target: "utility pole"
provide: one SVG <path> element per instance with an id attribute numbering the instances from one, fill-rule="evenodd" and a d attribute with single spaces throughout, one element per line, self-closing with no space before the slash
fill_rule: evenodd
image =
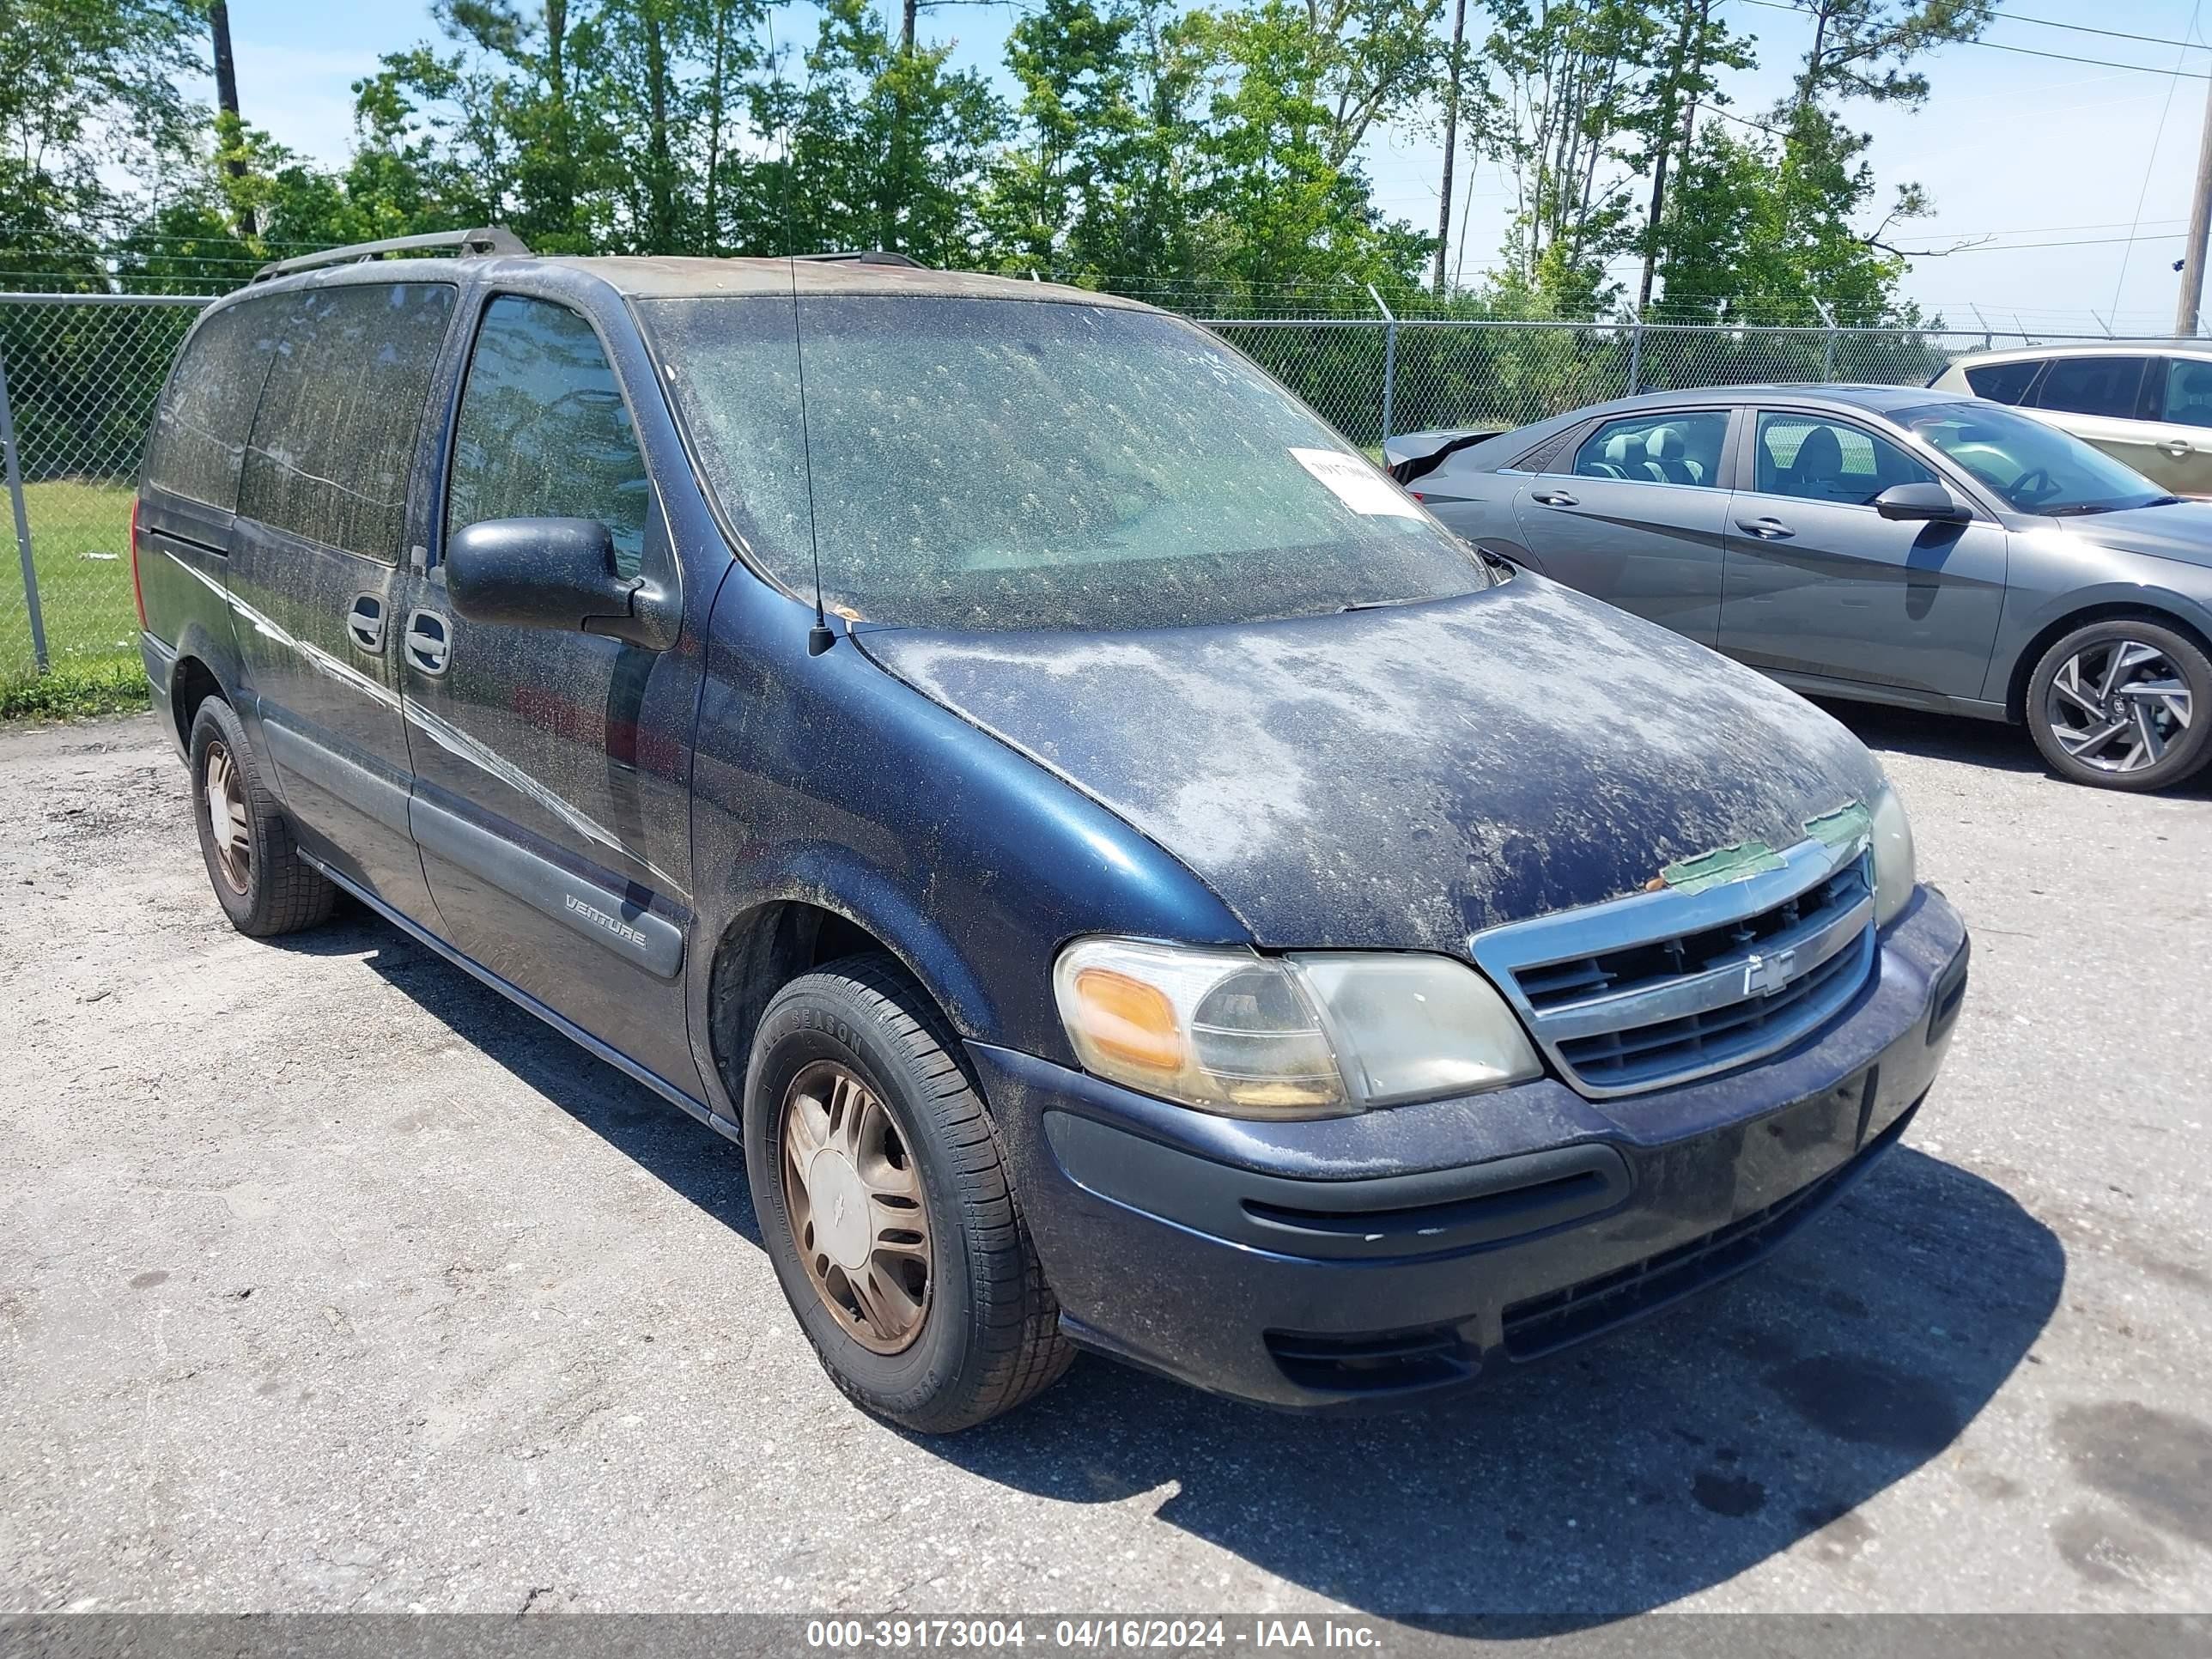
<path id="1" fill-rule="evenodd" d="M 1456 130 L 1461 95 L 1466 0 L 1456 0 L 1449 65 L 1441 175 L 1439 228 L 1433 285 L 1434 292 L 1441 297 L 1445 288 L 1445 264 L 1449 241 Z"/>
<path id="2" fill-rule="evenodd" d="M 240 103 L 226 0 L 212 0 L 209 11 L 219 107 L 235 122 L 240 118 Z M 258 229 L 251 206 L 240 208 L 238 228 L 241 234 L 251 238 Z M 243 158 L 234 155 L 226 163 L 226 170 L 233 179 L 244 179 L 246 170 Z"/>
<path id="3" fill-rule="evenodd" d="M 2208 82 L 2206 109 L 2195 182 L 2189 240 L 2185 252 L 2175 326 L 2176 336 L 2188 337 L 2198 334 L 2204 283 L 2208 231 L 2212 231 L 2212 82 Z"/>

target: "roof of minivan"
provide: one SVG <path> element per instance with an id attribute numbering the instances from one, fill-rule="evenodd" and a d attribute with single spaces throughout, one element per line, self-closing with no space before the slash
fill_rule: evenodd
<path id="1" fill-rule="evenodd" d="M 948 297 L 1075 303 L 1138 310 L 1154 309 L 1134 301 L 1073 287 L 974 273 L 852 260 L 786 259 L 779 258 L 701 258 L 497 256 L 461 258 L 371 259 L 300 272 L 249 287 L 244 294 L 264 293 L 334 283 L 510 276 L 553 264 L 595 276 L 622 294 L 641 299 L 788 295 Z"/>

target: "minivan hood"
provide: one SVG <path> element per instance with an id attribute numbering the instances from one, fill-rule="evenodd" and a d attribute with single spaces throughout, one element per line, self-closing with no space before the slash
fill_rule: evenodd
<path id="1" fill-rule="evenodd" d="M 2212 567 L 2212 501 L 2181 501 L 2165 505 L 2069 517 L 2053 521 L 2067 533 L 2112 549 Z"/>
<path id="2" fill-rule="evenodd" d="M 889 671 L 1083 789 L 1187 864 L 1267 946 L 1423 949 L 1464 953 L 1469 935 L 1489 926 L 1643 890 L 1670 863 L 1755 841 L 1778 850 L 1804 840 L 1808 822 L 1874 795 L 1881 776 L 1870 755 L 1843 726 L 1807 702 L 1692 641 L 1523 572 L 1504 585 L 1461 599 L 1291 621 L 1103 635 L 869 629 L 854 636 Z"/>

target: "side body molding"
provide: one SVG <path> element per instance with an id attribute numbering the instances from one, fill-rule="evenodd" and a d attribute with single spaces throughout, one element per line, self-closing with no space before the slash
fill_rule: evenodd
<path id="1" fill-rule="evenodd" d="M 426 851 L 447 860 L 565 925 L 581 936 L 664 979 L 674 980 L 682 969 L 685 933 L 676 923 L 417 794 L 409 804 L 409 821 L 414 838 Z"/>

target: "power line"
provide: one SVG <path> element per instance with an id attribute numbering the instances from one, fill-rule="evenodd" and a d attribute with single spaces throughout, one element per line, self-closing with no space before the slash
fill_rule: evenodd
<path id="1" fill-rule="evenodd" d="M 2212 46 L 2190 40 L 2136 33 L 2029 16 L 2009 12 L 2000 12 L 1995 15 L 1997 21 L 2029 24 L 2051 28 L 2155 45 L 2175 46 L 2191 50 L 2212 50 Z"/>
<path id="2" fill-rule="evenodd" d="M 2081 65 L 2092 66 L 2203 81 L 2212 81 L 2212 73 L 2166 69 L 2158 66 L 2085 58 L 2071 53 L 2049 51 L 1978 39 L 1962 39 L 1943 44 L 1999 51 Z M 1810 15 L 1802 6 L 1784 0 L 1740 0 L 1740 3 L 1794 13 L 1801 16 Z"/>
<path id="3" fill-rule="evenodd" d="M 2186 240 L 2185 230 L 2118 237 L 2064 240 L 2021 243 L 1972 245 L 1948 250 L 1944 258 L 1954 253 L 2019 251 L 2044 248 L 2117 245 L 2160 240 Z"/>
<path id="4" fill-rule="evenodd" d="M 2130 225 L 2130 246 L 2123 249 L 2111 307 L 2117 311 L 2124 286 L 2134 239 L 2141 228 L 2142 216 L 2175 91 L 2183 59 L 2176 58 L 2174 77 L 2169 78 L 2152 145 L 2148 152 L 2135 209 L 2134 222 Z M 2203 0 L 2193 5 L 2187 33 L 2196 33 Z M 2170 43 L 2182 46 L 2185 43 Z"/>

